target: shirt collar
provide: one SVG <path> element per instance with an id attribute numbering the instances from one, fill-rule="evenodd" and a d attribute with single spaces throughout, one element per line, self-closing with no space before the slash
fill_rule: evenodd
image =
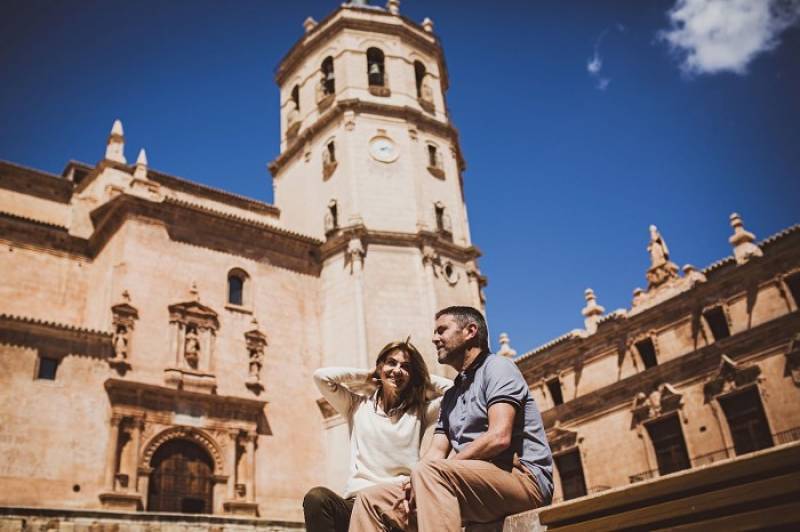
<path id="1" fill-rule="evenodd" d="M 459 384 L 466 379 L 473 377 L 475 372 L 481 367 L 490 354 L 488 351 L 480 354 L 477 358 L 473 360 L 470 366 L 460 372 L 455 379 L 454 384 Z"/>

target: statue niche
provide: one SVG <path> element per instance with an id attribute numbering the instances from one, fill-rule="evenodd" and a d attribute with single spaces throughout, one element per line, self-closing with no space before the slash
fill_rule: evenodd
<path id="1" fill-rule="evenodd" d="M 265 354 L 265 349 L 268 344 L 267 337 L 260 329 L 257 320 L 253 318 L 253 329 L 245 333 L 245 337 L 248 355 L 248 376 L 246 382 L 246 386 L 257 395 L 261 393 L 264 389 L 261 375 Z"/>
<path id="2" fill-rule="evenodd" d="M 170 349 L 172 365 L 165 369 L 165 384 L 181 389 L 213 393 L 216 389 L 216 381 L 214 373 L 214 352 L 217 332 L 219 325 L 216 311 L 200 303 L 196 288 L 192 289 L 194 300 L 168 306 L 170 321 Z"/>
<path id="3" fill-rule="evenodd" d="M 132 335 L 138 315 L 137 309 L 130 304 L 130 296 L 126 289 L 122 294 L 122 301 L 111 307 L 112 315 L 112 345 L 113 355 L 108 361 L 110 366 L 114 368 L 122 374 L 131 368 L 129 360 L 131 354 L 132 340 Z"/>

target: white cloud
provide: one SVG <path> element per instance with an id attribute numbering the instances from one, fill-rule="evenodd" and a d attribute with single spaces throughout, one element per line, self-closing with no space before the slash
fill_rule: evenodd
<path id="1" fill-rule="evenodd" d="M 602 61 L 599 55 L 595 54 L 595 55 L 587 64 L 587 71 L 591 74 L 597 74 L 602 68 Z"/>
<path id="2" fill-rule="evenodd" d="M 780 33 L 800 20 L 800 0 L 677 0 L 675 5 L 668 13 L 671 25 L 670 29 L 659 32 L 659 37 L 667 42 L 671 49 L 681 60 L 681 69 L 688 74 L 710 74 L 727 71 L 742 74 L 746 73 L 749 63 L 760 54 L 778 47 Z"/>
<path id="3" fill-rule="evenodd" d="M 600 78 L 597 84 L 597 88 L 602 91 L 606 90 L 610 84 L 611 83 L 611 79 L 607 78 Z"/>

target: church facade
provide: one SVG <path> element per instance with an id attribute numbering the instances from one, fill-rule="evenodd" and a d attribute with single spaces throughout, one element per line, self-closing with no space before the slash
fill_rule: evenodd
<path id="1" fill-rule="evenodd" d="M 319 397 L 310 373 L 324 365 L 370 367 L 383 344 L 410 336 L 437 368 L 430 340 L 434 311 L 452 303 L 482 307 L 483 278 L 476 263 L 480 253 L 471 243 L 462 183 L 463 157 L 444 102 L 449 83 L 442 49 L 429 19 L 418 25 L 398 14 L 398 2 L 389 2 L 386 9 L 346 4 L 318 23 L 308 18 L 304 35 L 280 62 L 276 75 L 281 101 L 280 153 L 270 165 L 276 197 L 273 206 L 150 169 L 143 149 L 129 165 L 122 123 L 114 122 L 102 161 L 93 165 L 70 161 L 61 176 L 0 162 L 0 238 L 3 242 L 0 292 L 0 498 L 3 506 L 238 515 L 292 522 L 302 521 L 300 502 L 306 489 L 321 484 L 341 488 L 347 468 L 347 430 L 341 418 Z"/>

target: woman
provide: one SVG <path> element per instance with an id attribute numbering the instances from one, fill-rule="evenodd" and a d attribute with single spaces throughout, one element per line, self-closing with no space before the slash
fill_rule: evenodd
<path id="1" fill-rule="evenodd" d="M 429 375 L 425 362 L 417 349 L 407 340 L 389 343 L 379 352 L 374 370 L 368 371 L 346 368 L 321 368 L 314 373 L 315 383 L 326 400 L 347 420 L 350 436 L 350 471 L 343 497 L 324 487 L 315 487 L 307 493 L 303 503 L 306 527 L 309 532 L 347 531 L 355 497 L 358 491 L 379 483 L 394 482 L 399 484 L 408 479 L 412 467 L 418 462 L 420 442 L 426 427 L 436 420 L 442 393 L 453 383 L 447 379 Z M 367 383 L 376 384 L 377 388 L 371 395 L 361 395 L 352 390 Z"/>

